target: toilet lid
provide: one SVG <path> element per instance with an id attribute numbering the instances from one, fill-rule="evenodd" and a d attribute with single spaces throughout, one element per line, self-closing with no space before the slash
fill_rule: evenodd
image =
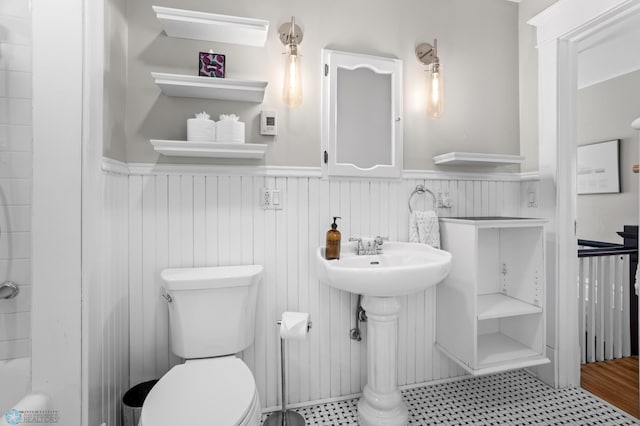
<path id="1" fill-rule="evenodd" d="M 145 399 L 141 414 L 141 424 L 159 426 L 191 425 L 189 426 L 219 425 L 232 426 L 240 424 L 246 416 L 254 400 L 255 388 L 255 381 L 248 367 L 239 358 L 230 357 L 195 360 L 174 367 L 160 379 Z"/>

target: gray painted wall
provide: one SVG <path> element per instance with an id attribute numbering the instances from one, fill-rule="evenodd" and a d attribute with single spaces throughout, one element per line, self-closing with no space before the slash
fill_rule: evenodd
<path id="1" fill-rule="evenodd" d="M 105 19 L 104 90 L 103 133 L 103 152 L 104 156 L 121 161 L 126 161 L 126 138 L 125 134 L 126 108 L 127 41 L 126 0 L 107 0 L 105 4 Z"/>
<path id="2" fill-rule="evenodd" d="M 216 118 L 220 113 L 237 113 L 246 124 L 246 142 L 269 143 L 265 159 L 255 163 L 282 166 L 320 166 L 320 49 L 326 47 L 349 51 L 398 57 L 404 61 L 404 169 L 434 169 L 431 156 L 453 151 L 516 154 L 520 152 L 518 97 L 518 4 L 501 0 L 409 0 L 399 3 L 377 0 L 306 2 L 238 0 L 234 1 L 168 0 L 161 2 L 163 6 L 266 19 L 271 23 L 266 46 L 262 48 L 171 38 L 165 35 L 151 8 L 156 0 L 126 1 L 128 26 L 126 108 L 126 162 L 194 162 L 198 160 L 158 157 L 148 139 L 184 139 L 186 135 L 186 119 L 204 109 Z M 151 71 L 196 74 L 197 51 L 210 49 L 227 55 L 227 77 L 269 81 L 263 105 L 167 97 L 155 86 L 150 75 Z M 277 37 L 277 27 L 292 16 L 305 32 L 301 46 L 303 56 L 304 102 L 299 109 L 286 109 L 280 100 L 282 85 L 284 48 Z M 424 68 L 414 57 L 414 47 L 421 42 L 430 42 L 438 37 L 440 56 L 445 74 L 446 116 L 437 122 L 427 119 L 424 105 L 417 102 L 426 85 Z M 258 119 L 261 109 L 276 109 L 279 120 L 279 134 L 276 138 L 259 136 Z M 105 155 L 123 159 L 114 134 L 109 145 L 105 145 Z M 506 167 L 502 171 L 519 169 Z"/>
<path id="3" fill-rule="evenodd" d="M 632 166 L 639 163 L 638 140 L 638 132 L 631 128 L 630 123 L 640 116 L 640 97 L 630 95 L 630 91 L 640 88 L 640 71 L 637 71 L 578 91 L 578 125 L 577 132 L 579 145 L 620 138 L 620 162 L 621 194 L 593 194 L 577 196 L 577 234 L 579 238 L 612 242 L 622 242 L 615 232 L 621 230 L 625 224 L 638 224 L 638 174 L 632 173 Z"/>

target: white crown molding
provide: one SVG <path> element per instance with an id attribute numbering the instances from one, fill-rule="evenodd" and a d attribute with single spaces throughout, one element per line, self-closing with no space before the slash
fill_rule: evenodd
<path id="1" fill-rule="evenodd" d="M 449 172 L 429 170 L 404 170 L 401 176 L 405 179 L 445 180 L 466 180 L 489 181 L 522 181 L 524 173 L 512 172 L 457 172 Z M 525 179 L 529 181 L 533 179 Z"/>
<path id="2" fill-rule="evenodd" d="M 202 175 L 256 176 L 307 177 L 322 178 L 322 172 L 320 167 L 308 167 L 232 165 L 186 164 L 154 163 L 127 163 L 112 159 L 103 157 L 102 168 L 104 172 L 129 175 L 180 175 L 185 174 Z M 447 180 L 507 181 L 531 181 L 540 180 L 538 171 L 521 173 L 515 172 L 505 172 L 501 173 L 495 172 L 448 172 L 429 170 L 403 170 L 402 179 Z"/>
<path id="3" fill-rule="evenodd" d="M 531 172 L 526 172 L 520 173 L 520 180 L 524 182 L 525 181 L 539 181 L 540 179 L 540 175 L 539 171 L 529 171 Z"/>
<path id="4" fill-rule="evenodd" d="M 127 163 L 109 158 L 103 156 L 102 161 L 102 170 L 109 173 L 129 175 L 130 173 L 129 167 Z"/>
<path id="5" fill-rule="evenodd" d="M 201 175 L 227 175 L 234 176 L 238 175 L 253 176 L 285 176 L 308 177 L 321 177 L 321 171 L 320 167 L 302 167 L 268 166 L 260 165 L 256 166 L 244 165 L 219 165 L 197 164 L 141 163 L 128 163 L 129 173 L 135 175 L 147 175 L 151 174 L 172 175 L 190 174 Z"/>

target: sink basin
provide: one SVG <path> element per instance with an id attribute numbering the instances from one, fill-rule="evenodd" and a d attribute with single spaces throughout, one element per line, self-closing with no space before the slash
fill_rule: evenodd
<path id="1" fill-rule="evenodd" d="M 382 247 L 382 254 L 356 256 L 356 242 L 341 245 L 341 258 L 337 260 L 326 260 L 324 254 L 324 248 L 320 247 L 317 252 L 318 274 L 320 281 L 338 289 L 368 296 L 388 297 L 405 295 L 421 291 L 442 281 L 448 274 L 451 268 L 452 257 L 450 253 L 423 244 L 404 242 L 385 242 Z"/>

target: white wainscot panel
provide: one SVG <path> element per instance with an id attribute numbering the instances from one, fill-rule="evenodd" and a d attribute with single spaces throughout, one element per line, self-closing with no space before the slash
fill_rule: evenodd
<path id="1" fill-rule="evenodd" d="M 448 192 L 453 204 L 452 208 L 437 211 L 442 216 L 515 215 L 519 213 L 520 185 L 518 181 L 490 181 L 405 179 L 400 181 L 326 180 L 315 177 L 174 174 L 130 175 L 129 180 L 129 251 L 131 384 L 157 378 L 181 360 L 172 355 L 169 346 L 167 308 L 161 296 L 160 270 L 169 267 L 211 266 L 255 263 L 265 265 L 264 279 L 259 290 L 255 342 L 241 355 L 254 374 L 263 407 L 272 408 L 279 404 L 279 337 L 276 322 L 283 311 L 305 311 L 311 314 L 313 327 L 307 340 L 288 342 L 287 349 L 289 403 L 304 403 L 360 393 L 366 380 L 366 323 L 361 343 L 350 340 L 349 331 L 354 325 L 357 296 L 331 289 L 317 280 L 314 249 L 323 243 L 333 216 L 342 216 L 339 226 L 344 240 L 351 236 L 387 236 L 393 240 L 408 240 L 408 198 L 416 185 L 421 184 L 435 192 Z M 398 374 L 401 385 L 419 383 L 463 375 L 462 371 L 434 348 L 435 291 L 430 290 L 403 299 L 400 320 Z M 263 210 L 259 204 L 260 189 L 265 187 L 281 190 L 282 210 Z"/>

